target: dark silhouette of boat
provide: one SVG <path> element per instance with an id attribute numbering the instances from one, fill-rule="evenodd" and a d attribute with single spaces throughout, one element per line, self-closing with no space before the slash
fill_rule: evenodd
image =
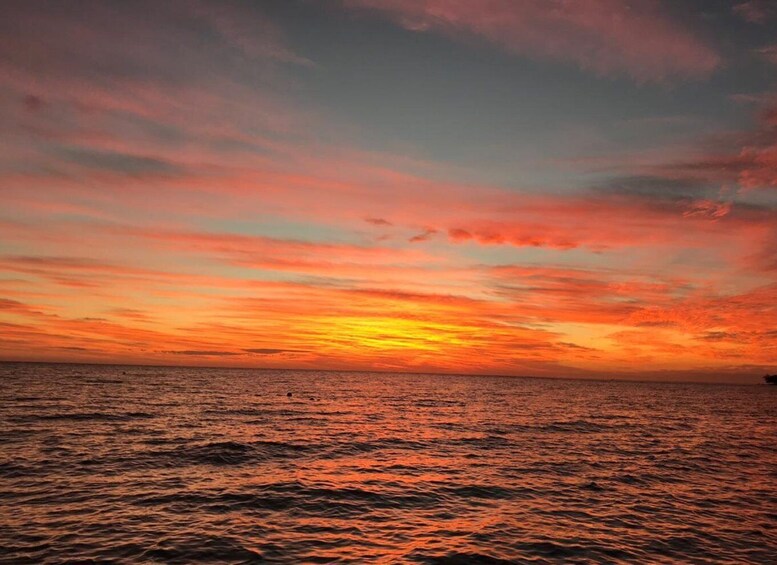
<path id="1" fill-rule="evenodd" d="M 777 385 L 777 375 L 765 375 L 763 378 L 766 383 L 769 384 L 773 385 Z"/>

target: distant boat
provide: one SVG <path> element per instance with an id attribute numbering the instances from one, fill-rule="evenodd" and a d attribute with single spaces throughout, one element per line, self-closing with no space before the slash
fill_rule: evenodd
<path id="1" fill-rule="evenodd" d="M 773 385 L 777 385 L 777 375 L 765 375 L 763 378 L 766 383 L 769 384 Z"/>

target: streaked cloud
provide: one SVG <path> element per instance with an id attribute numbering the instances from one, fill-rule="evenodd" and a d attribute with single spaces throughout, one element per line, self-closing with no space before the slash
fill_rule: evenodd
<path id="1" fill-rule="evenodd" d="M 757 24 L 764 24 L 777 14 L 773 3 L 768 0 L 747 0 L 747 1 L 735 3 L 732 8 L 733 13 L 750 23 Z"/>
<path id="2" fill-rule="evenodd" d="M 515 54 L 577 64 L 580 68 L 600 74 L 627 74 L 639 81 L 659 81 L 705 77 L 721 65 L 721 58 L 712 47 L 678 23 L 654 1 L 635 3 L 619 0 L 583 0 L 572 2 L 553 0 L 538 2 L 527 0 L 490 0 L 486 2 L 469 2 L 457 0 L 342 0 L 347 7 L 384 14 L 409 30 L 420 32 L 432 31 L 458 38 L 480 38 Z M 756 14 L 756 8 L 741 8 L 739 12 Z"/>

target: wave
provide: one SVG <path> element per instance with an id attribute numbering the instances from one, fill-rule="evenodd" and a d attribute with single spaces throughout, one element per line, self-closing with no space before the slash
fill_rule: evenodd
<path id="1" fill-rule="evenodd" d="M 152 452 L 147 454 L 151 459 L 164 465 L 180 466 L 193 464 L 222 466 L 237 465 L 274 458 L 285 457 L 291 457 L 308 450 L 305 445 L 271 441 L 257 441 L 249 443 L 244 443 L 232 441 L 222 441 L 180 446 L 170 450 Z"/>
<path id="2" fill-rule="evenodd" d="M 139 556 L 141 561 L 162 561 L 168 563 L 223 562 L 244 563 L 264 562 L 263 554 L 247 547 L 239 539 L 229 536 L 191 535 L 187 538 L 163 538 L 155 543 L 153 547 L 144 550 Z"/>
<path id="3" fill-rule="evenodd" d="M 151 419 L 157 417 L 155 414 L 144 412 L 128 412 L 124 413 L 108 412 L 62 412 L 64 413 L 44 414 L 25 414 L 12 416 L 10 419 L 16 422 L 23 422 L 27 423 L 39 421 L 63 421 L 80 422 L 103 421 L 128 421 L 142 419 Z"/>
<path id="4" fill-rule="evenodd" d="M 432 555 L 422 552 L 415 552 L 409 556 L 414 561 L 431 565 L 514 565 L 516 561 L 495 557 L 484 553 L 474 552 L 453 552 L 442 555 Z"/>

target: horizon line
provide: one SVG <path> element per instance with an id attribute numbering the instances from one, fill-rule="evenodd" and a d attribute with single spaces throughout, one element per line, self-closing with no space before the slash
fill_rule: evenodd
<path id="1" fill-rule="evenodd" d="M 301 372 L 346 373 L 359 373 L 397 375 L 472 377 L 562 380 L 603 382 L 622 382 L 668 384 L 688 384 L 727 385 L 758 386 L 766 383 L 756 381 L 752 382 L 701 380 L 658 380 L 647 377 L 627 378 L 596 376 L 588 377 L 529 375 L 481 373 L 465 373 L 421 371 L 366 369 L 321 369 L 299 368 L 255 367 L 189 365 L 177 365 L 101 362 L 54 361 L 0 359 L 0 364 L 67 365 L 75 365 L 121 367 L 162 368 L 177 369 L 216 369 L 242 371 L 278 371 Z"/>

